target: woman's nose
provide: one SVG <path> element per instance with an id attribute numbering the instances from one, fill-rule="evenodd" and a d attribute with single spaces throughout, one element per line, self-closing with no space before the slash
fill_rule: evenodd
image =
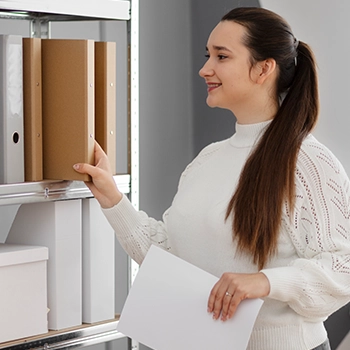
<path id="1" fill-rule="evenodd" d="M 199 71 L 199 75 L 203 78 L 210 76 L 212 76 L 214 74 L 214 70 L 210 67 L 209 62 L 209 60 L 205 62 L 203 66 Z"/>

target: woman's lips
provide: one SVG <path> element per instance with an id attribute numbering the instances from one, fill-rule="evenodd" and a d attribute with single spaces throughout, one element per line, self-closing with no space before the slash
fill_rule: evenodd
<path id="1" fill-rule="evenodd" d="M 207 91 L 210 92 L 221 86 L 223 84 L 217 83 L 207 83 Z"/>

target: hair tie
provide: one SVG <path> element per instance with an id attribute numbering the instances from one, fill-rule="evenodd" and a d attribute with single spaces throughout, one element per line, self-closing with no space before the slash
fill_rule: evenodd
<path id="1" fill-rule="evenodd" d="M 299 44 L 299 40 L 298 39 L 294 37 L 294 43 L 295 49 L 298 49 Z"/>
<path id="2" fill-rule="evenodd" d="M 295 55 L 294 60 L 295 66 L 297 66 L 297 60 L 298 52 L 299 40 L 294 37 L 294 44 L 296 52 L 296 57 Z"/>

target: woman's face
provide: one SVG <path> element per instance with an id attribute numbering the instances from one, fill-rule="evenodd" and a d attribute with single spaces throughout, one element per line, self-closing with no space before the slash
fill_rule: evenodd
<path id="1" fill-rule="evenodd" d="M 200 76 L 206 80 L 208 96 L 206 102 L 211 107 L 218 107 L 231 110 L 235 114 L 248 106 L 253 102 L 255 89 L 254 88 L 256 84 L 254 82 L 259 74 L 256 66 L 251 67 L 250 53 L 243 43 L 243 36 L 246 30 L 243 26 L 231 21 L 223 21 L 216 26 L 210 35 L 207 44 L 207 49 L 208 59 L 202 68 L 199 72 Z"/>

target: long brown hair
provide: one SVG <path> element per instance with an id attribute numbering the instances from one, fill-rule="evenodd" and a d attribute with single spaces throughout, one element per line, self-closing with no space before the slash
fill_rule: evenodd
<path id="1" fill-rule="evenodd" d="M 265 266 L 271 256 L 276 253 L 278 236 L 281 223 L 283 202 L 287 201 L 292 210 L 295 196 L 295 170 L 298 153 L 302 142 L 316 124 L 319 110 L 318 86 L 315 60 L 309 45 L 295 39 L 290 27 L 283 18 L 272 12 L 262 8 L 235 8 L 223 17 L 221 21 L 233 21 L 245 27 L 246 31 L 243 41 L 250 52 L 252 65 L 257 62 L 271 57 L 276 61 L 279 73 L 276 83 L 275 98 L 280 101 L 280 108 L 248 159 L 242 171 L 237 188 L 227 208 L 226 219 L 233 214 L 233 235 L 238 241 L 238 247 L 252 255 L 254 263 L 261 269 Z"/>

